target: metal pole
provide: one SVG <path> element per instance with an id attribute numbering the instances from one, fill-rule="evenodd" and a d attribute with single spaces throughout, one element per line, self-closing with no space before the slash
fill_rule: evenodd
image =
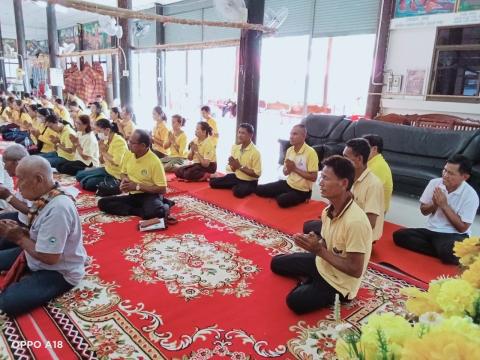
<path id="1" fill-rule="evenodd" d="M 5 55 L 4 51 L 2 34 L 1 29 L 1 23 L 0 26 L 0 89 L 6 91 L 7 89 L 7 83 L 5 66 L 4 59 L 3 59 Z"/>
<path id="2" fill-rule="evenodd" d="M 156 51 L 156 58 L 157 90 L 157 102 L 159 106 L 164 107 L 166 103 L 165 94 L 165 66 L 164 57 L 161 50 Z M 156 22 L 156 44 L 165 44 L 165 30 L 164 23 Z M 155 5 L 156 15 L 164 15 L 163 5 L 156 3 Z"/>

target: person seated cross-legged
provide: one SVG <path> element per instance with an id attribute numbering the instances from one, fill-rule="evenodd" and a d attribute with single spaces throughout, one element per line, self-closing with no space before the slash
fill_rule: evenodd
<path id="1" fill-rule="evenodd" d="M 443 171 L 441 178 L 432 179 L 427 186 L 420 199 L 420 209 L 423 215 L 428 216 L 426 228 L 400 229 L 393 233 L 393 239 L 396 245 L 417 252 L 439 258 L 443 263 L 452 264 L 458 264 L 458 259 L 452 251 L 456 241 L 462 241 L 470 236 L 471 226 L 474 220 L 479 204 L 479 199 L 477 193 L 467 182 L 471 174 L 472 164 L 470 160 L 462 155 L 455 155 L 448 159 Z"/>
<path id="2" fill-rule="evenodd" d="M 306 135 L 306 129 L 304 125 L 300 124 L 294 126 L 290 133 L 290 142 L 292 146 L 287 151 L 283 169 L 283 173 L 287 175 L 287 179 L 257 186 L 256 195 L 263 197 L 274 197 L 280 207 L 285 208 L 294 206 L 303 203 L 311 197 L 313 183 L 316 181 L 318 174 L 318 157 L 316 151 L 305 143 Z"/>
<path id="3" fill-rule="evenodd" d="M 160 218 L 164 218 L 168 219 L 170 207 L 173 203 L 162 196 L 166 193 L 167 182 L 163 166 L 159 158 L 150 150 L 151 142 L 150 135 L 144 130 L 136 129 L 128 140 L 128 144 L 130 151 L 126 153 L 122 161 L 120 190 L 128 195 L 109 196 L 103 198 L 98 201 L 99 209 L 109 214 L 124 216 L 138 216 L 144 219 Z"/>
<path id="4" fill-rule="evenodd" d="M 18 187 L 24 198 L 34 203 L 29 213 L 29 230 L 9 220 L 0 220 L 0 235 L 15 243 L 17 247 L 0 251 L 0 271 L 8 271 L 6 277 L 12 279 L 20 277 L 19 282 L 12 282 L 8 284 L 2 284 L 3 289 L 0 293 L 0 313 L 5 313 L 9 315 L 19 315 L 32 310 L 63 294 L 78 284 L 85 274 L 85 263 L 87 259 L 87 254 L 83 245 L 81 221 L 73 200 L 62 191 L 54 181 L 51 165 L 46 160 L 38 156 L 28 156 L 19 161 L 16 171 L 18 182 Z M 21 277 L 24 270 L 30 270 L 25 276 Z"/>
<path id="5" fill-rule="evenodd" d="M 193 164 L 182 166 L 176 169 L 175 174 L 178 179 L 189 181 L 198 181 L 207 180 L 211 174 L 215 173 L 217 168 L 216 157 L 216 148 L 213 142 L 212 133 L 212 129 L 207 122 L 198 122 L 195 131 L 196 139 L 190 142 L 189 146 L 190 150 L 188 154 L 188 160 L 192 160 Z"/>
<path id="6" fill-rule="evenodd" d="M 233 145 L 228 162 L 227 171 L 231 173 L 221 177 L 210 178 L 210 187 L 217 189 L 232 189 L 235 197 L 242 198 L 253 193 L 257 187 L 258 179 L 261 174 L 261 156 L 259 152 L 252 141 L 254 130 L 252 125 L 244 123 L 240 125 L 237 134 L 237 144 Z"/>
<path id="7" fill-rule="evenodd" d="M 354 168 L 350 161 L 337 155 L 328 158 L 323 161 L 322 175 L 320 179 L 320 189 L 322 196 L 329 201 L 329 205 L 323 210 L 321 218 L 323 224 L 320 236 L 314 233 L 293 235 L 296 244 L 308 252 L 302 252 L 275 256 L 271 262 L 271 270 L 279 275 L 297 278 L 300 282 L 288 295 L 286 301 L 289 308 L 297 314 L 302 314 L 333 305 L 337 293 L 341 300 L 350 300 L 355 298 L 358 292 L 370 258 L 372 243 L 372 230 L 367 216 L 354 200 L 350 190 L 354 180 Z"/>

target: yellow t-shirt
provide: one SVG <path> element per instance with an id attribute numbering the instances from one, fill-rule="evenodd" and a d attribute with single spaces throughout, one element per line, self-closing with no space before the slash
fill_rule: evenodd
<path id="1" fill-rule="evenodd" d="M 35 118 L 36 119 L 32 119 L 32 125 L 33 129 L 38 130 L 40 133 L 41 134 L 45 128 L 45 125 L 39 121 Z M 30 137 L 32 141 L 35 145 L 38 144 L 38 138 L 31 133 L 30 132 Z"/>
<path id="2" fill-rule="evenodd" d="M 73 126 L 74 125 L 69 112 L 68 111 L 65 107 L 55 107 L 54 111 L 56 115 Z"/>
<path id="3" fill-rule="evenodd" d="M 354 183 L 351 190 L 355 201 L 366 214 L 371 213 L 377 215 L 375 226 L 373 228 L 373 241 L 377 241 L 381 236 L 383 231 L 384 217 L 385 210 L 384 209 L 384 193 L 383 186 L 378 178 L 367 168 Z"/>
<path id="4" fill-rule="evenodd" d="M 11 119 L 10 117 L 11 122 L 17 125 L 19 125 L 20 116 L 20 112 L 17 110 L 12 110 L 11 115 Z"/>
<path id="5" fill-rule="evenodd" d="M 170 147 L 170 157 L 174 157 L 187 158 L 188 153 L 186 148 L 187 144 L 187 139 L 186 135 L 183 131 L 177 136 L 174 134 L 175 141 L 178 146 L 178 152 L 177 150 L 172 144 Z"/>
<path id="6" fill-rule="evenodd" d="M 28 129 L 24 124 L 25 122 L 29 124 L 32 124 L 32 119 L 28 113 L 24 112 L 25 113 L 22 113 L 20 117 L 20 122 L 19 120 L 21 130 L 25 131 Z"/>
<path id="7" fill-rule="evenodd" d="M 113 157 L 113 162 L 118 165 L 114 165 L 110 162 L 106 161 L 105 164 L 105 169 L 107 173 L 116 178 L 120 180 L 122 161 L 125 154 L 128 150 L 127 144 L 124 138 L 117 134 L 114 134 L 113 138 L 108 147 L 107 153 Z"/>
<path id="8" fill-rule="evenodd" d="M 316 152 L 313 148 L 304 143 L 298 152 L 295 152 L 294 145 L 288 148 L 285 159 L 288 159 L 294 162 L 297 168 L 304 171 L 311 172 L 318 172 L 318 164 L 319 160 Z M 296 173 L 293 172 L 288 175 L 287 180 L 287 184 L 294 189 L 306 192 L 311 191 L 313 182 L 306 179 L 302 177 Z"/>
<path id="9" fill-rule="evenodd" d="M 132 182 L 149 186 L 155 185 L 161 187 L 167 187 L 167 181 L 163 165 L 159 158 L 149 149 L 146 154 L 139 158 L 136 158 L 134 154 L 130 151 L 126 152 L 122 162 L 121 173 L 127 175 Z M 141 193 L 141 191 L 133 191 L 130 193 Z"/>
<path id="10" fill-rule="evenodd" d="M 50 137 L 51 136 L 57 137 L 58 135 L 57 133 L 50 128 L 43 125 L 42 129 L 40 130 L 41 134 L 38 138 L 39 140 L 43 142 L 43 147 L 42 145 L 41 153 L 47 153 L 56 151 L 55 146 L 51 140 Z"/>
<path id="11" fill-rule="evenodd" d="M 67 148 L 71 148 L 73 147 L 72 143 L 70 139 L 70 135 L 75 135 L 75 131 L 69 126 L 65 125 L 62 130 L 62 131 L 59 135 L 60 142 L 63 146 Z M 63 158 L 69 161 L 73 161 L 75 157 L 75 152 L 69 153 L 65 151 L 60 148 L 57 148 L 57 152 L 58 156 Z"/>
<path id="12" fill-rule="evenodd" d="M 168 137 L 169 131 L 164 122 L 163 121 L 158 124 L 155 127 L 153 131 L 152 141 L 153 145 L 152 144 L 153 149 L 165 155 L 169 155 L 169 150 L 155 143 L 155 140 L 163 142 L 164 146 L 168 139 Z"/>
<path id="13" fill-rule="evenodd" d="M 372 232 L 370 224 L 366 215 L 363 211 L 354 201 L 350 201 L 339 215 L 334 218 L 330 217 L 331 206 L 324 209 L 321 216 L 322 222 L 321 236 L 325 240 L 328 251 L 340 257 L 346 257 L 346 253 L 360 253 L 364 254 L 363 274 L 365 273 L 370 258 L 372 246 Z M 316 259 L 316 266 L 319 273 L 327 282 L 344 296 L 353 299 L 357 294 L 361 284 L 362 277 L 358 278 L 348 275 L 335 267 L 325 260 L 317 256 Z"/>
<path id="14" fill-rule="evenodd" d="M 384 191 L 384 195 L 385 213 L 389 210 L 393 189 L 393 180 L 391 170 L 388 164 L 385 160 L 382 154 L 378 154 L 368 161 L 367 165 L 371 172 L 377 176 L 383 185 Z"/>
<path id="15" fill-rule="evenodd" d="M 194 142 L 198 147 L 198 151 L 201 156 L 205 159 L 210 161 L 211 162 L 216 162 L 216 148 L 212 137 L 209 136 L 201 142 L 198 141 L 198 138 L 195 139 Z M 200 163 L 198 156 L 194 155 L 193 159 L 193 163 Z"/>
<path id="16" fill-rule="evenodd" d="M 106 115 L 102 112 L 96 116 L 94 120 L 97 121 L 103 119 L 107 119 Z"/>
<path id="17" fill-rule="evenodd" d="M 215 119 L 211 117 L 210 118 L 205 121 L 210 125 L 210 126 L 212 129 L 212 140 L 215 146 L 217 145 L 218 141 L 218 132 L 217 123 Z"/>
<path id="18" fill-rule="evenodd" d="M 124 126 L 123 127 L 123 134 L 126 139 L 127 139 L 132 135 L 135 130 L 135 126 L 133 122 L 134 121 L 130 121 Z"/>
<path id="19" fill-rule="evenodd" d="M 258 177 L 256 178 L 248 175 L 239 169 L 235 170 L 235 175 L 239 180 L 249 181 L 258 180 L 258 178 L 261 174 L 261 157 L 260 153 L 252 141 L 244 150 L 241 144 L 236 144 L 232 146 L 231 152 L 231 156 L 235 159 L 239 160 L 241 166 L 253 170 Z M 232 172 L 231 166 L 227 165 L 227 171 Z"/>

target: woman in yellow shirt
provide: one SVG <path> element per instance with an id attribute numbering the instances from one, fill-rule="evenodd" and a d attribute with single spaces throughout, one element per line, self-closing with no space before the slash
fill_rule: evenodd
<path id="1" fill-rule="evenodd" d="M 130 106 L 126 106 L 123 108 L 123 112 L 117 123 L 120 132 L 127 141 L 129 141 L 128 140 L 135 130 L 135 121 L 134 123 L 135 116 L 133 112 L 133 110 Z"/>
<path id="2" fill-rule="evenodd" d="M 42 154 L 42 157 L 46 158 L 49 162 L 52 168 L 56 168 L 65 161 L 74 161 L 74 155 L 75 151 L 70 136 L 75 134 L 75 132 L 68 122 L 65 121 L 53 114 L 46 117 L 45 121 L 45 125 L 55 132 L 57 135 L 51 135 L 50 139 L 55 145 L 56 152 L 46 154 Z"/>
<path id="3" fill-rule="evenodd" d="M 169 131 L 166 125 L 167 118 L 165 114 L 160 106 L 154 107 L 152 115 L 155 122 L 155 126 L 153 130 L 152 143 L 152 147 L 153 151 L 159 158 L 163 158 L 169 155 L 169 150 L 165 146 L 168 141 Z"/>
<path id="4" fill-rule="evenodd" d="M 48 116 L 53 114 L 53 110 L 46 108 L 39 108 L 37 111 L 36 122 L 37 120 L 37 126 L 31 129 L 31 133 L 34 137 L 38 139 L 37 147 L 39 152 L 43 154 L 55 152 L 55 144 L 51 140 L 50 136 L 55 136 L 56 134 L 55 132 L 45 125 L 45 118 Z"/>
<path id="5" fill-rule="evenodd" d="M 100 103 L 98 102 L 94 102 L 90 104 L 90 110 L 91 112 L 90 117 L 92 126 L 95 126 L 96 121 L 100 120 L 101 119 L 105 119 L 107 118 L 103 112 L 102 111 L 102 107 Z"/>
<path id="6" fill-rule="evenodd" d="M 186 159 L 188 154 L 186 150 L 187 138 L 185 132 L 181 129 L 185 125 L 186 119 L 177 114 L 172 116 L 172 131 L 168 133 L 168 139 L 164 146 L 165 148 L 170 150 L 170 155 L 163 158 L 161 160 L 164 166 L 165 172 L 173 172 L 179 167 L 183 165 Z"/>
<path id="7" fill-rule="evenodd" d="M 208 123 L 203 121 L 198 123 L 195 131 L 196 139 L 189 143 L 189 148 L 188 159 L 194 162 L 193 164 L 180 167 L 175 172 L 177 178 L 189 181 L 207 181 L 211 174 L 215 173 L 217 168 L 216 157 L 216 148 L 212 140 L 212 129 Z"/>
<path id="8" fill-rule="evenodd" d="M 112 184 L 120 183 L 121 165 L 123 158 L 128 149 L 125 139 L 119 134 L 117 125 L 106 119 L 96 121 L 95 128 L 99 140 L 100 162 L 103 166 L 96 168 L 79 171 L 76 176 L 77 181 L 81 184 L 82 188 L 89 191 L 96 191 L 99 184 L 103 183 L 108 184 Z M 114 195 L 113 193 L 108 195 Z"/>

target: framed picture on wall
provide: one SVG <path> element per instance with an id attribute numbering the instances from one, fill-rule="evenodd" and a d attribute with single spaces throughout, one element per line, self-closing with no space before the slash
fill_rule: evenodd
<path id="1" fill-rule="evenodd" d="M 48 41 L 46 40 L 26 40 L 26 47 L 27 55 L 30 56 L 35 56 L 41 54 L 48 54 L 49 52 L 48 45 Z"/>
<path id="2" fill-rule="evenodd" d="M 442 13 L 449 13 L 455 11 L 456 0 L 396 0 L 395 14 L 395 18 L 404 17 L 437 14 Z"/>
<path id="3" fill-rule="evenodd" d="M 406 80 L 405 84 L 405 95 L 423 95 L 423 91 L 426 71 L 424 70 L 407 70 Z"/>
<path id="4" fill-rule="evenodd" d="M 458 11 L 462 11 L 479 10 L 480 8 L 480 0 L 458 0 L 459 4 L 458 7 Z"/>
<path id="5" fill-rule="evenodd" d="M 98 22 L 92 22 L 82 25 L 83 29 L 83 34 L 84 50 L 96 50 L 100 49 L 111 48 L 111 40 L 110 36 L 105 33 L 100 31 L 100 26 Z"/>
<path id="6" fill-rule="evenodd" d="M 58 37 L 59 45 L 62 46 L 65 44 L 75 44 L 75 48 L 74 51 L 78 51 L 80 48 L 80 36 L 79 27 L 77 26 L 67 28 L 58 30 Z"/>

